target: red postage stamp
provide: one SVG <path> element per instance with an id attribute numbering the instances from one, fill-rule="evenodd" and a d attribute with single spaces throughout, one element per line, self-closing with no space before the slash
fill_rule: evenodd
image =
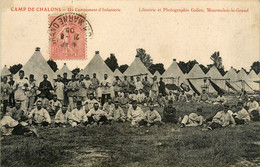
<path id="1" fill-rule="evenodd" d="M 49 25 L 50 39 L 50 58 L 54 60 L 77 59 L 85 59 L 86 57 L 87 45 L 87 37 L 89 37 L 93 35 L 93 31 L 91 26 L 87 20 L 86 21 L 86 16 L 82 14 L 72 13 L 65 13 L 63 14 L 56 15 L 54 14 L 49 16 L 50 26 Z"/>

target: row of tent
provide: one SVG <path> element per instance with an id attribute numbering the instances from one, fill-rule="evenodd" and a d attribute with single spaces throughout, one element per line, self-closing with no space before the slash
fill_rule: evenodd
<path id="1" fill-rule="evenodd" d="M 152 75 L 142 62 L 139 57 L 135 57 L 134 61 L 131 64 L 123 74 L 117 69 L 113 72 L 105 63 L 97 50 L 94 56 L 84 69 L 80 71 L 79 75 L 84 73 L 84 75 L 88 74 L 92 77 L 93 73 L 96 73 L 98 79 L 102 79 L 104 74 L 108 74 L 108 76 L 117 76 L 121 77 L 126 76 L 140 76 L 142 77 L 147 76 L 151 81 L 153 76 L 162 77 L 166 84 L 174 84 L 179 86 L 183 83 L 190 86 L 192 91 L 200 94 L 203 89 L 207 89 L 209 93 L 222 92 L 239 92 L 243 89 L 249 92 L 253 92 L 260 89 L 260 83 L 259 85 L 260 75 L 256 74 L 252 69 L 248 75 L 243 68 L 237 73 L 232 67 L 223 77 L 215 66 L 211 67 L 209 71 L 205 74 L 197 63 L 194 66 L 188 74 L 183 74 L 182 70 L 179 67 L 175 59 L 166 71 L 162 75 L 157 71 Z M 58 75 L 62 76 L 65 71 L 70 79 L 73 74 L 69 69 L 66 64 L 59 70 L 55 74 L 47 63 L 40 51 L 40 48 L 36 48 L 35 52 L 25 65 L 21 69 L 25 71 L 25 76 L 29 78 L 28 74 L 33 74 L 37 83 L 43 80 L 43 74 L 47 74 L 50 81 L 54 82 Z M 11 74 L 5 65 L 1 72 L 1 76 L 7 75 Z M 18 73 L 14 75 L 14 79 L 18 79 L 19 75 Z"/>

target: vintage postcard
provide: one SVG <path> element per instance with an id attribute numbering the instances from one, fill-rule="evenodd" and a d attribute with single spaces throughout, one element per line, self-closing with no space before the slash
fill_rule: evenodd
<path id="1" fill-rule="evenodd" d="M 1 76 L 0 116 L 1 166 L 136 166 L 180 166 L 208 167 L 223 166 L 227 167 L 260 166 L 260 50 L 260 2 L 256 0 L 178 1 L 143 1 L 41 0 L 1 0 L 0 48 Z"/>

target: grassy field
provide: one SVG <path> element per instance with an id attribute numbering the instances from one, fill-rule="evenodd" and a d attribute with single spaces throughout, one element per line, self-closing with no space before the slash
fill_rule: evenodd
<path id="1" fill-rule="evenodd" d="M 213 131 L 202 131 L 200 127 L 187 128 L 179 129 L 177 125 L 173 124 L 166 124 L 160 127 L 146 127 L 134 128 L 130 127 L 130 123 L 124 123 L 94 127 L 56 128 L 39 129 L 40 138 L 17 136 L 8 136 L 3 138 L 1 142 L 1 166 L 188 166 L 215 166 L 260 166 L 260 133 L 259 122 L 252 122 L 248 125 L 238 126 L 234 128 L 217 129 Z M 196 110 L 197 104 L 179 103 L 175 105 L 179 112 L 179 117 Z M 203 105 L 203 115 L 206 116 L 216 112 L 217 108 L 209 105 Z M 156 108 L 161 113 L 162 109 Z M 144 107 L 144 110 L 148 109 Z"/>

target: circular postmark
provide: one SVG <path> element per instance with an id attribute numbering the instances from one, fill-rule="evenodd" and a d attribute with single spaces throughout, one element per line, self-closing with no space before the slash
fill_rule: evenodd
<path id="1" fill-rule="evenodd" d="M 53 14 L 49 15 L 49 22 L 50 22 L 49 26 L 50 54 L 50 58 L 54 60 L 77 59 L 85 59 L 87 54 L 87 41 L 88 39 L 93 37 L 93 30 L 91 25 L 87 19 L 85 14 L 71 13 L 65 13 L 61 14 Z"/>

